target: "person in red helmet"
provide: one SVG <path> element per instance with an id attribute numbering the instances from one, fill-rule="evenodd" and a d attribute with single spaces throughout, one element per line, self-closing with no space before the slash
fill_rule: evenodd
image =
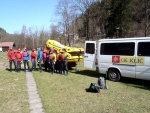
<path id="1" fill-rule="evenodd" d="M 45 47 L 44 50 L 42 54 L 43 58 L 43 62 L 45 70 L 46 72 L 47 70 L 47 63 L 46 62 L 47 50 Z"/>
<path id="2" fill-rule="evenodd" d="M 26 47 L 24 47 L 24 50 L 22 54 L 23 54 L 23 59 L 24 67 L 24 71 L 26 71 L 26 64 L 28 68 L 28 71 L 30 71 L 30 64 L 29 66 L 30 55 L 29 50 L 28 52 Z"/>
<path id="3" fill-rule="evenodd" d="M 17 72 L 19 73 L 21 69 L 21 65 L 23 58 L 23 54 L 22 56 L 21 49 L 19 47 L 18 50 L 16 54 L 15 54 L 17 66 Z"/>
<path id="4" fill-rule="evenodd" d="M 62 71 L 64 75 L 68 76 L 68 58 L 72 56 L 68 53 L 67 54 L 65 47 L 62 51 L 61 58 L 61 73 L 62 75 Z M 66 70 L 66 75 L 65 73 Z"/>
<path id="5" fill-rule="evenodd" d="M 56 55 L 54 54 L 54 50 L 52 49 L 51 48 L 49 58 L 50 70 L 51 74 L 55 73 L 54 72 L 54 67 L 56 59 Z"/>
<path id="6" fill-rule="evenodd" d="M 10 73 L 12 70 L 12 62 L 14 64 L 15 70 L 16 72 L 16 67 L 15 54 L 15 50 L 14 52 L 12 45 L 8 51 L 7 56 L 9 62 L 10 68 Z"/>
<path id="7" fill-rule="evenodd" d="M 32 67 L 31 71 L 35 70 L 34 71 L 37 69 L 36 68 L 36 59 L 37 55 L 35 51 L 35 48 L 33 48 L 31 53 L 31 57 Z"/>

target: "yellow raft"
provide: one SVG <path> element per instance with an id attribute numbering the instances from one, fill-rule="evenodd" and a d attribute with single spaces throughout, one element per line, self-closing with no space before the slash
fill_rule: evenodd
<path id="1" fill-rule="evenodd" d="M 75 63 L 82 60 L 83 58 L 83 56 L 82 56 L 84 52 L 84 49 L 82 48 L 70 47 L 63 45 L 57 41 L 53 40 L 47 40 L 46 45 L 47 48 L 53 48 L 55 50 L 60 50 L 61 53 L 62 51 L 62 49 L 65 48 L 67 53 L 69 53 L 71 57 L 68 58 L 68 63 L 72 63 L 70 62 L 74 63 L 73 62 Z"/>

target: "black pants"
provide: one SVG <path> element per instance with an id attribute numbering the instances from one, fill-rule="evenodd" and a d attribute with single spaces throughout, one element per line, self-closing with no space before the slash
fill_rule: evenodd
<path id="1" fill-rule="evenodd" d="M 23 61 L 24 65 L 24 69 L 26 72 L 26 64 L 28 68 L 28 70 L 30 70 L 29 61 L 27 60 L 25 60 Z"/>
<path id="2" fill-rule="evenodd" d="M 61 63 L 61 73 L 62 75 L 62 71 L 65 76 L 65 72 L 66 70 L 66 75 L 68 75 L 68 60 L 62 60 Z"/>
<path id="3" fill-rule="evenodd" d="M 42 70 L 41 61 L 38 61 L 38 65 L 41 73 Z"/>
<path id="4" fill-rule="evenodd" d="M 60 73 L 61 69 L 61 61 L 59 61 L 57 60 L 55 64 L 55 67 L 56 73 Z"/>
<path id="5" fill-rule="evenodd" d="M 16 71 L 16 61 L 15 60 L 11 60 L 9 61 L 10 67 L 10 71 L 12 71 L 12 61 L 13 63 Z"/>
<path id="6" fill-rule="evenodd" d="M 54 72 L 54 60 L 50 60 L 50 70 L 53 75 Z"/>
<path id="7" fill-rule="evenodd" d="M 17 61 L 17 72 L 20 72 L 21 68 L 21 61 Z"/>
<path id="8" fill-rule="evenodd" d="M 48 61 L 47 60 L 43 60 L 45 70 L 46 72 L 48 67 L 49 69 L 48 65 Z"/>

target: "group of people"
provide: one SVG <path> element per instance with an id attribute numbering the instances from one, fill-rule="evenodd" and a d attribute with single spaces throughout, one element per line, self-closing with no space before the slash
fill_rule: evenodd
<path id="1" fill-rule="evenodd" d="M 69 55 L 66 51 L 66 49 L 62 49 L 61 53 L 59 50 L 55 50 L 52 48 L 49 49 L 45 48 L 44 48 L 43 52 L 41 48 L 37 48 L 38 53 L 37 54 L 35 48 L 32 48 L 31 54 L 25 46 L 23 49 L 23 53 L 19 47 L 17 51 L 13 50 L 13 47 L 9 47 L 11 48 L 8 51 L 7 56 L 10 66 L 10 71 L 12 71 L 12 63 L 14 64 L 15 70 L 15 71 L 19 73 L 21 70 L 21 64 L 23 61 L 24 67 L 24 71 L 33 71 L 37 70 L 36 68 L 36 64 L 38 64 L 40 72 L 42 72 L 42 63 L 44 66 L 44 70 L 46 71 L 50 71 L 52 75 L 55 71 L 58 74 L 64 75 L 63 74 L 67 76 L 68 74 L 68 57 L 70 57 L 70 53 Z M 31 61 L 32 65 L 31 69 L 29 63 L 30 63 L 30 59 Z"/>

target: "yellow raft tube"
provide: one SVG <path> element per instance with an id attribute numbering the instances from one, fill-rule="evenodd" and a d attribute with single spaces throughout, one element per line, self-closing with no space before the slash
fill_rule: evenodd
<path id="1" fill-rule="evenodd" d="M 68 59 L 68 63 L 72 63 L 70 62 L 75 63 L 82 60 L 83 58 L 83 56 L 82 56 L 84 52 L 84 49 L 82 48 L 70 47 L 63 45 L 57 41 L 55 40 L 49 40 L 51 39 L 47 40 L 46 45 L 47 48 L 53 48 L 55 50 L 60 50 L 61 53 L 62 51 L 62 49 L 65 48 L 67 53 L 71 54 L 70 55 L 70 57 Z"/>

